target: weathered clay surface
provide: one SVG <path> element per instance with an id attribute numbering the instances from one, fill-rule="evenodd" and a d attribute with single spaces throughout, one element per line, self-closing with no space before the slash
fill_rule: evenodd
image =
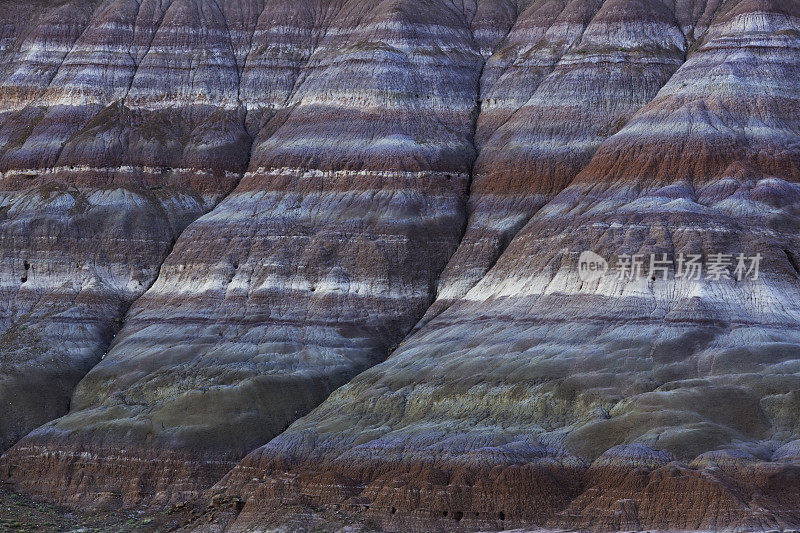
<path id="1" fill-rule="evenodd" d="M 476 12 L 437 2 L 421 13 L 415 3 L 385 2 L 366 8 L 361 4 L 316 2 L 275 4 L 259 16 L 236 95 L 223 85 L 215 96 L 205 87 L 200 93 L 218 109 L 206 121 L 217 126 L 239 99 L 246 112 L 244 123 L 253 136 L 249 167 L 238 187 L 216 208 L 183 231 L 152 288 L 132 306 L 106 357 L 83 379 L 74 394 L 69 415 L 32 433 L 8 458 L 46 454 L 52 438 L 65 457 L 56 462 L 52 489 L 58 498 L 68 489 L 72 501 L 96 503 L 111 495 L 131 505 L 140 499 L 173 500 L 185 490 L 211 485 L 248 452 L 272 438 L 356 374 L 383 359 L 420 318 L 435 296 L 436 281 L 463 233 L 470 169 L 475 156 L 472 135 L 483 48 L 503 38 L 504 29 L 476 39 L 469 21 L 479 25 Z M 98 126 L 125 130 L 128 120 L 171 129 L 177 122 L 169 98 L 182 103 L 194 95 L 186 79 L 156 91 L 145 82 L 162 76 L 163 62 L 181 60 L 181 54 L 152 56 L 155 42 L 138 69 L 122 110 L 114 107 Z M 147 156 L 173 153 L 179 135 L 159 130 Z M 101 133 L 94 130 L 73 153 L 80 159 L 100 141 Z M 171 453 L 175 475 L 153 471 L 153 461 Z M 214 77 L 236 82 L 236 70 Z M 210 466 L 190 475 L 199 460 Z M 190 108 L 203 118 L 206 104 Z M 226 154 L 215 146 L 207 152 L 220 157 Z M 207 30 L 217 18 L 197 25 Z M 48 483 L 37 482 L 38 490 L 47 491 Z M 206 131 L 214 140 L 221 132 Z M 202 183 L 192 176 L 188 185 Z"/>
<path id="2" fill-rule="evenodd" d="M 244 129 L 242 109 L 224 108 L 218 101 L 237 101 L 236 64 L 232 57 L 222 62 L 221 73 L 186 68 L 196 64 L 202 49 L 224 48 L 206 33 L 192 30 L 214 25 L 198 12 L 191 17 L 159 2 L 113 2 L 105 4 L 80 1 L 56 5 L 3 3 L 2 56 L 0 95 L 0 238 L 2 256 L 0 318 L 0 405 L 0 450 L 5 448 L 40 424 L 66 412 L 73 389 L 82 376 L 100 360 L 130 303 L 148 289 L 176 237 L 188 223 L 210 209 L 236 182 L 246 166 L 250 141 Z M 163 112 L 164 100 L 173 96 L 171 88 L 147 82 L 155 77 L 173 81 L 184 94 Z M 170 33 L 184 33 L 191 43 L 177 42 Z M 227 87 L 218 85 L 219 78 L 232 78 Z M 218 93 L 220 97 L 209 104 L 208 98 Z"/>
<path id="3" fill-rule="evenodd" d="M 175 502 L 206 489 L 247 502 L 230 529 L 246 531 L 265 524 L 265 508 L 304 504 L 345 507 L 393 530 L 468 529 L 526 527 L 617 529 L 779 528 L 800 525 L 800 467 L 797 459 L 800 322 L 798 291 L 800 144 L 800 7 L 792 0 L 667 1 L 655 0 L 398 1 L 76 2 L 38 6 L 28 17 L 3 2 L 0 9 L 18 23 L 0 25 L 0 163 L 2 171 L 3 341 L 2 400 L 13 408 L 0 414 L 4 448 L 44 421 L 71 411 L 29 433 L 0 460 L 0 473 L 22 491 L 77 506 Z M 577 276 L 576 261 L 588 249 L 615 263 L 624 254 L 762 254 L 759 279 L 688 280 L 650 276 L 619 280 L 614 270 L 588 283 Z"/>
<path id="4" fill-rule="evenodd" d="M 537 2 L 521 14 L 502 47 L 487 61 L 482 82 L 482 107 L 475 136 L 480 155 L 474 168 L 469 204 L 469 219 L 466 233 L 440 280 L 436 302 L 428 311 L 422 325 L 463 295 L 485 275 L 520 228 L 579 173 L 605 139 L 619 131 L 636 111 L 649 102 L 683 62 L 689 44 L 673 10 L 661 3 L 621 0 L 602 2 Z"/>
<path id="5" fill-rule="evenodd" d="M 530 220 L 477 285 L 411 336 L 387 361 L 364 372 L 280 436 L 244 460 L 216 488 L 248 501 L 236 527 L 245 528 L 258 523 L 259 508 L 275 500 L 359 507 L 390 529 L 517 527 L 523 525 L 618 530 L 648 528 L 704 529 L 797 527 L 800 502 L 797 465 L 783 452 L 795 438 L 799 307 L 797 301 L 797 182 L 800 177 L 797 92 L 785 81 L 798 78 L 798 5 L 743 1 L 719 10 L 670 81 L 616 134 L 604 141 L 584 170 Z M 621 254 L 763 254 L 758 280 L 663 280 L 659 274 L 621 281 L 613 270 L 598 280 L 583 283 L 575 270 L 579 253 L 591 249 L 615 263 Z"/>

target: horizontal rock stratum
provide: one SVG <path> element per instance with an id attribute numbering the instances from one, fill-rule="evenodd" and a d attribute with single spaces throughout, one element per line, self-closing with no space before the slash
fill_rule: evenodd
<path id="1" fill-rule="evenodd" d="M 299 508 L 342 509 L 357 520 L 391 532 L 512 529 L 775 529 L 800 527 L 800 7 L 798 0 L 15 0 L 0 0 L 0 451 L 0 479 L 37 498 L 76 508 L 159 506 L 211 499 L 242 502 L 215 530 L 245 531 L 272 526 Z M 588 250 L 607 261 L 608 271 L 581 277 L 579 259 Z M 696 277 L 685 269 L 692 257 L 705 269 Z"/>

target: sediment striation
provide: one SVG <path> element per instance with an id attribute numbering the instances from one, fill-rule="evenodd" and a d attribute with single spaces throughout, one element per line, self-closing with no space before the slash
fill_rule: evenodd
<path id="1" fill-rule="evenodd" d="M 232 53 L 210 62 L 202 57 L 230 51 L 219 37 L 221 14 L 165 9 L 161 2 L 63 3 L 4 3 L 0 105 L 0 231 L 3 297 L 0 309 L 0 404 L 0 449 L 4 449 L 37 426 L 66 412 L 74 386 L 102 357 L 128 306 L 148 288 L 177 236 L 193 220 L 211 208 L 233 187 L 246 167 L 250 143 L 244 127 L 242 106 L 219 104 L 238 101 L 237 67 Z M 152 79 L 164 81 L 154 88 Z"/>
<path id="2" fill-rule="evenodd" d="M 686 59 L 656 96 L 599 146 L 585 168 L 531 218 L 492 267 L 471 290 L 417 330 L 387 361 L 364 372 L 273 441 L 246 457 L 216 488 L 248 501 L 236 526 L 243 529 L 258 522 L 259 508 L 276 501 L 350 506 L 372 517 L 387 529 L 552 527 L 616 530 L 660 528 L 695 529 L 792 527 L 798 523 L 798 465 L 790 458 L 797 441 L 795 404 L 798 348 L 796 184 L 799 176 L 797 94 L 785 80 L 798 79 L 798 13 L 787 5 L 744 3 L 721 10 L 690 48 Z M 762 254 L 759 279 L 675 279 L 671 260 L 667 280 L 658 272 L 623 280 L 612 270 L 596 280 L 581 280 L 575 268 L 580 252 L 590 249 L 615 264 L 625 255 Z"/>
<path id="3" fill-rule="evenodd" d="M 46 453 L 34 439 L 56 438 L 69 459 L 59 478 L 70 479 L 72 495 L 81 501 L 102 501 L 110 493 L 130 504 L 142 499 L 175 499 L 181 491 L 211 485 L 249 451 L 269 440 L 355 375 L 383 359 L 420 318 L 435 296 L 436 279 L 455 249 L 463 231 L 471 165 L 476 156 L 472 136 L 483 48 L 503 38 L 503 31 L 475 36 L 470 23 L 474 14 L 444 3 L 420 12 L 415 4 L 388 2 L 367 7 L 356 3 L 298 2 L 246 8 L 254 14 L 245 53 L 236 55 L 237 38 L 228 15 L 210 5 L 186 2 L 167 8 L 122 103 L 117 100 L 89 121 L 94 129 L 60 151 L 81 157 L 104 137 L 98 128 L 114 128 L 110 143 L 125 133 L 129 121 L 155 130 L 147 149 L 172 155 L 185 137 L 184 157 L 197 169 L 176 185 L 203 192 L 202 168 L 242 178 L 232 191 L 230 181 L 214 181 L 223 201 L 212 195 L 203 205 L 217 206 L 184 230 L 160 268 L 157 281 L 132 306 L 105 356 L 78 385 L 71 399 L 71 413 L 17 449 Z M 159 478 L 148 473 L 165 453 L 175 465 Z M 178 105 L 198 127 L 179 130 Z M 87 468 L 105 471 L 104 480 L 75 474 Z M 105 162 L 96 166 L 116 172 L 121 162 Z M 190 165 L 177 159 L 167 172 Z M 191 474 L 199 460 L 205 474 Z M 230 135 L 229 153 L 219 146 Z M 209 69 L 206 79 L 192 74 Z M 211 55 L 203 38 L 217 49 Z M 83 180 L 93 170 L 80 169 Z"/>
<path id="4" fill-rule="evenodd" d="M 786 528 L 800 526 L 800 467 L 798 452 L 800 203 L 800 6 L 792 0 L 663 1 L 647 0 L 417 1 L 356 2 L 351 0 L 75 2 L 0 4 L 0 230 L 3 300 L 0 304 L 0 435 L 0 475 L 19 490 L 70 506 L 155 505 L 220 494 L 245 503 L 227 529 L 246 531 L 266 524 L 269 509 L 290 509 L 297 504 L 347 509 L 389 530 L 470 530 L 533 527 L 609 530 L 650 529 Z M 590 280 L 579 277 L 576 266 L 583 251 L 593 251 L 616 267 L 635 256 L 645 258 L 641 276 L 612 269 Z M 681 277 L 679 257 L 700 256 L 707 267 L 714 254 L 728 254 L 730 276 Z M 735 275 L 738 255 L 760 258 L 759 274 Z M 665 258 L 664 270 L 649 269 L 649 257 Z"/>

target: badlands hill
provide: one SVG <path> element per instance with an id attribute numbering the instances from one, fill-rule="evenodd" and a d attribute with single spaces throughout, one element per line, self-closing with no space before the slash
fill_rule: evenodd
<path id="1" fill-rule="evenodd" d="M 513 528 L 800 528 L 800 1 L 776 0 L 0 0 L 0 452 L 0 478 L 22 493 L 75 508 L 166 506 L 195 499 L 235 500 L 236 515 L 218 528 L 245 531 L 270 524 L 270 510 L 289 514 L 296 504 L 347 510 L 389 531 Z M 588 280 L 578 275 L 578 257 L 588 250 L 615 266 L 643 257 L 642 275 L 613 268 Z M 699 256 L 706 271 L 686 277 L 682 259 Z M 740 256 L 759 259 L 758 269 L 735 273 Z M 663 270 L 650 269 L 650 257 L 664 259 Z M 714 277 L 713 263 L 731 267 Z"/>

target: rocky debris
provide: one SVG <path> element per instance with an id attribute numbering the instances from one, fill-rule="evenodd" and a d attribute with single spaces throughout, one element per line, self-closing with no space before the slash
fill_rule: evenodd
<path id="1" fill-rule="evenodd" d="M 182 523 L 182 515 L 157 512 L 150 513 L 139 511 L 107 511 L 92 513 L 74 511 L 53 505 L 34 501 L 21 495 L 11 492 L 0 487 L 0 531 L 11 533 L 97 533 L 111 531 L 122 533 L 142 533 L 156 531 L 177 531 Z"/>

